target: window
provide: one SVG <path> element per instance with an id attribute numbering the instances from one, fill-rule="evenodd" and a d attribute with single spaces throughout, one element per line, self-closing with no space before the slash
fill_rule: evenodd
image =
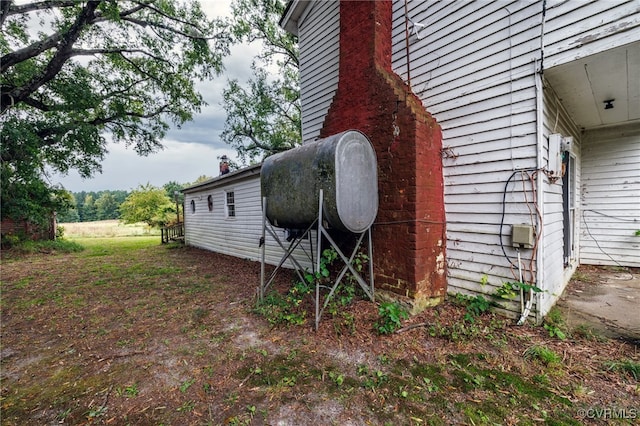
<path id="1" fill-rule="evenodd" d="M 213 210 L 213 199 L 212 195 L 209 195 L 207 199 L 208 205 L 209 212 Z"/>
<path id="2" fill-rule="evenodd" d="M 235 217 L 235 200 L 234 193 L 235 192 L 231 191 L 230 192 L 226 192 L 226 216 L 229 217 Z"/>
<path id="3" fill-rule="evenodd" d="M 195 213 L 196 210 L 195 201 L 193 200 L 192 199 L 190 203 L 191 207 L 191 212 L 194 213 Z"/>

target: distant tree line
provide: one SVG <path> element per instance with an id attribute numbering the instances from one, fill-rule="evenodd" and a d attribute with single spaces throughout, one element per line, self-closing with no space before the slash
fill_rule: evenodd
<path id="1" fill-rule="evenodd" d="M 58 222 L 83 222 L 112 219 L 119 219 L 120 216 L 119 207 L 125 200 L 129 194 L 129 191 L 119 190 L 108 190 L 104 191 L 91 191 L 71 192 L 71 207 L 65 212 L 58 212 Z"/>
<path id="2" fill-rule="evenodd" d="M 210 177 L 202 175 L 193 182 L 181 183 L 171 181 L 165 184 L 160 188 L 148 184 L 139 186 L 131 191 L 115 190 L 69 192 L 69 208 L 58 212 L 57 219 L 59 223 L 96 221 L 101 220 L 118 219 L 127 223 L 144 222 L 152 226 L 162 226 L 177 220 L 176 203 L 180 212 L 181 218 L 183 213 L 183 198 L 182 189 L 194 184 L 210 179 Z"/>

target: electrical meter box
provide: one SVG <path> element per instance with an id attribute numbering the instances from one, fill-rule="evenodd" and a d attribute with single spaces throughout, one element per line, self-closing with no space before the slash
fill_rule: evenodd
<path id="1" fill-rule="evenodd" d="M 565 137 L 560 134 L 551 134 L 549 137 L 548 165 L 547 170 L 553 177 L 558 178 L 562 177 L 563 173 L 562 169 L 563 159 L 566 151 L 572 151 L 573 141 L 573 137 L 569 136 Z"/>
<path id="2" fill-rule="evenodd" d="M 547 169 L 549 173 L 555 177 L 561 177 L 562 159 L 563 152 L 561 148 L 562 140 L 562 135 L 558 134 L 550 134 L 549 137 L 548 166 Z"/>
<path id="3" fill-rule="evenodd" d="M 512 227 L 512 243 L 513 247 L 530 249 L 533 248 L 534 239 L 533 232 L 533 226 L 525 224 L 513 224 Z"/>

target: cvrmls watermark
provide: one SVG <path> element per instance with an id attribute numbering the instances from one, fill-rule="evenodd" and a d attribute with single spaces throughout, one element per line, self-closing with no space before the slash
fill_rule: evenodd
<path id="1" fill-rule="evenodd" d="M 596 419 L 600 420 L 619 419 L 640 419 L 640 407 L 591 407 L 589 408 L 584 408 L 578 409 L 577 414 L 579 418 L 585 419 Z"/>

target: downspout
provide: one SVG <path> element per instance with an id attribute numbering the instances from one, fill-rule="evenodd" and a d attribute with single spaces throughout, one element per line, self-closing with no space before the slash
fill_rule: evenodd
<path id="1" fill-rule="evenodd" d="M 539 65 L 537 60 L 534 75 L 536 94 L 536 128 L 537 150 L 537 168 L 540 172 L 544 167 L 544 130 L 543 125 L 544 115 L 543 110 L 544 106 L 543 95 L 544 49 L 544 29 L 546 9 L 546 0 L 542 2 L 541 20 L 540 49 L 540 54 Z M 536 303 L 536 323 L 541 324 L 543 320 L 542 309 L 542 299 L 544 292 L 543 281 L 544 275 L 544 246 L 545 248 L 544 236 L 541 236 L 537 249 L 537 257 L 536 286 L 542 289 L 543 291 L 535 293 Z M 540 220 L 544 222 L 545 214 L 544 191 L 544 184 L 543 173 L 538 173 L 536 178 L 540 216 Z"/>

